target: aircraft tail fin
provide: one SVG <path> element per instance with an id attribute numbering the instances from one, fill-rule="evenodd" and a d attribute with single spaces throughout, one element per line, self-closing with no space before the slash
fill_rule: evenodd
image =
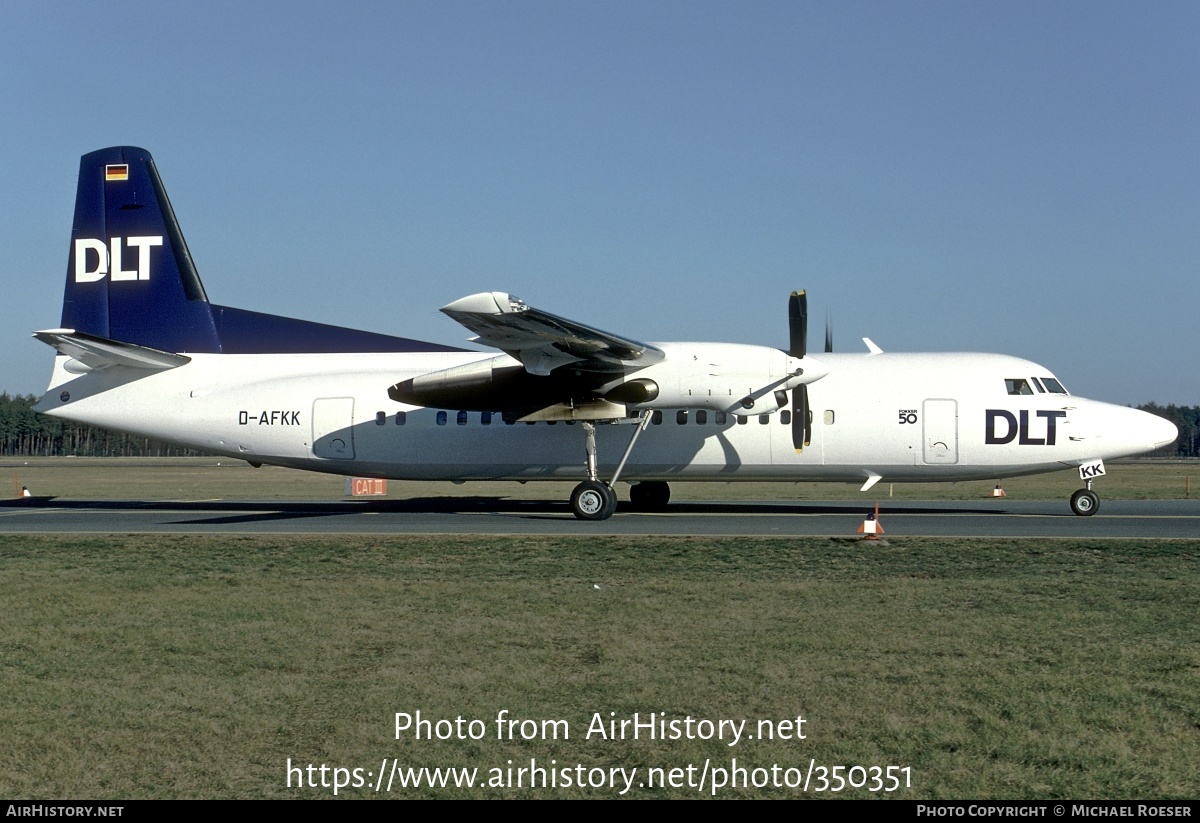
<path id="1" fill-rule="evenodd" d="M 61 326 L 79 333 L 166 352 L 221 352 L 221 343 L 212 310 L 150 153 L 137 147 L 113 147 L 86 154 L 81 159 Z"/>
<path id="2" fill-rule="evenodd" d="M 66 355 L 71 350 L 88 351 L 82 362 L 101 367 L 115 365 L 165 368 L 179 361 L 162 359 L 158 354 L 222 353 L 227 354 L 367 352 L 450 352 L 462 349 L 415 340 L 210 304 L 153 159 L 147 150 L 129 146 L 105 148 L 82 156 L 60 328 L 37 336 Z"/>

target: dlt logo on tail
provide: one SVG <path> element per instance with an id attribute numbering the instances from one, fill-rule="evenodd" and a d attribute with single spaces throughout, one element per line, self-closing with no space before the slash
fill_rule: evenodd
<path id="1" fill-rule="evenodd" d="M 75 256 L 75 282 L 82 283 L 97 282 L 109 274 L 111 265 L 111 281 L 121 281 L 148 280 L 150 272 L 150 248 L 163 246 L 163 236 L 132 236 L 125 239 L 125 244 L 130 248 L 138 249 L 138 262 L 136 270 L 124 270 L 122 258 L 122 237 L 112 237 L 107 247 L 102 240 L 82 238 L 75 240 L 74 248 Z M 95 268 L 89 268 L 89 252 L 94 252 Z"/>

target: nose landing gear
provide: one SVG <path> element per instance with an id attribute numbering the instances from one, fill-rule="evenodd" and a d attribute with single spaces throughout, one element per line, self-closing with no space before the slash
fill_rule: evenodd
<path id="1" fill-rule="evenodd" d="M 1093 480 L 1098 477 L 1104 476 L 1106 472 L 1102 460 L 1096 459 L 1085 463 L 1079 466 L 1080 479 L 1084 482 L 1085 488 L 1075 491 L 1070 500 L 1070 505 L 1074 514 L 1078 516 L 1092 516 L 1098 511 L 1100 503 L 1098 495 L 1092 490 Z"/>
<path id="2" fill-rule="evenodd" d="M 1100 502 L 1097 494 L 1091 490 L 1089 481 L 1088 488 L 1077 490 L 1072 496 L 1070 500 L 1070 505 L 1074 514 L 1080 516 L 1090 516 L 1096 513 L 1099 508 Z"/>

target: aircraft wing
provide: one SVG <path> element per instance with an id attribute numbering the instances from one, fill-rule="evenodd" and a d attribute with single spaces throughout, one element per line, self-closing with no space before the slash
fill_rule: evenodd
<path id="1" fill-rule="evenodd" d="M 653 346 L 609 333 L 530 307 L 518 298 L 502 292 L 487 292 L 464 297 L 443 307 L 440 310 L 476 334 L 475 342 L 500 349 L 521 362 L 527 372 L 534 375 L 547 375 L 560 366 L 574 364 L 589 372 L 617 372 L 644 367 L 663 360 L 665 353 Z"/>
<path id="2" fill-rule="evenodd" d="M 60 353 L 80 362 L 90 369 L 99 369 L 116 365 L 149 370 L 163 370 L 173 368 L 191 362 L 189 357 L 152 348 L 108 339 L 68 329 L 55 329 L 36 332 L 32 336 L 53 347 Z"/>

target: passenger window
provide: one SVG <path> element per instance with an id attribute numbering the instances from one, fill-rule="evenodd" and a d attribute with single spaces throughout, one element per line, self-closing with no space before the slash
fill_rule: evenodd
<path id="1" fill-rule="evenodd" d="M 440 426 L 446 425 L 447 421 L 447 412 L 443 410 L 444 411 L 438 411 L 436 417 L 436 424 Z"/>
<path id="2" fill-rule="evenodd" d="M 1006 391 L 1008 395 L 1031 395 L 1034 393 L 1025 379 L 1018 378 L 1016 379 L 1005 379 Z"/>
<path id="3" fill-rule="evenodd" d="M 748 421 L 748 417 L 743 415 L 735 415 L 736 419 L 738 425 L 745 425 Z"/>
<path id="4" fill-rule="evenodd" d="M 406 412 L 401 411 L 396 413 L 395 418 L 395 424 L 398 426 L 402 426 L 406 424 Z"/>
<path id="5" fill-rule="evenodd" d="M 780 420 L 781 424 L 786 425 L 790 425 L 791 421 L 791 412 L 788 410 L 782 410 L 780 413 Z"/>
<path id="6" fill-rule="evenodd" d="M 677 424 L 682 425 L 687 424 L 688 414 L 687 410 L 678 410 L 676 417 Z"/>
<path id="7" fill-rule="evenodd" d="M 486 411 L 481 413 L 480 421 L 482 425 L 490 425 L 491 423 L 492 413 Z"/>
<path id="8" fill-rule="evenodd" d="M 714 413 L 714 423 L 717 425 L 722 426 L 726 425 L 727 421 L 727 417 L 726 413 L 722 411 L 719 411 Z"/>
<path id="9" fill-rule="evenodd" d="M 695 417 L 696 423 L 699 425 L 703 425 L 707 423 L 707 412 L 704 410 L 697 410 Z"/>
<path id="10" fill-rule="evenodd" d="M 833 410 L 825 410 L 823 417 L 825 425 L 833 425 L 835 421 L 835 414 Z"/>
<path id="11" fill-rule="evenodd" d="M 763 414 L 759 416 L 759 422 L 764 425 L 768 424 L 770 420 L 770 414 Z"/>
<path id="12" fill-rule="evenodd" d="M 376 425 L 380 426 L 385 425 L 386 421 L 386 413 L 382 411 L 377 411 L 375 418 Z"/>
<path id="13" fill-rule="evenodd" d="M 459 411 L 457 414 L 457 424 L 461 426 L 466 425 L 468 421 L 468 413 L 465 411 Z"/>
<path id="14" fill-rule="evenodd" d="M 653 425 L 661 425 L 663 417 L 661 410 L 655 410 L 652 414 L 651 421 Z"/>

